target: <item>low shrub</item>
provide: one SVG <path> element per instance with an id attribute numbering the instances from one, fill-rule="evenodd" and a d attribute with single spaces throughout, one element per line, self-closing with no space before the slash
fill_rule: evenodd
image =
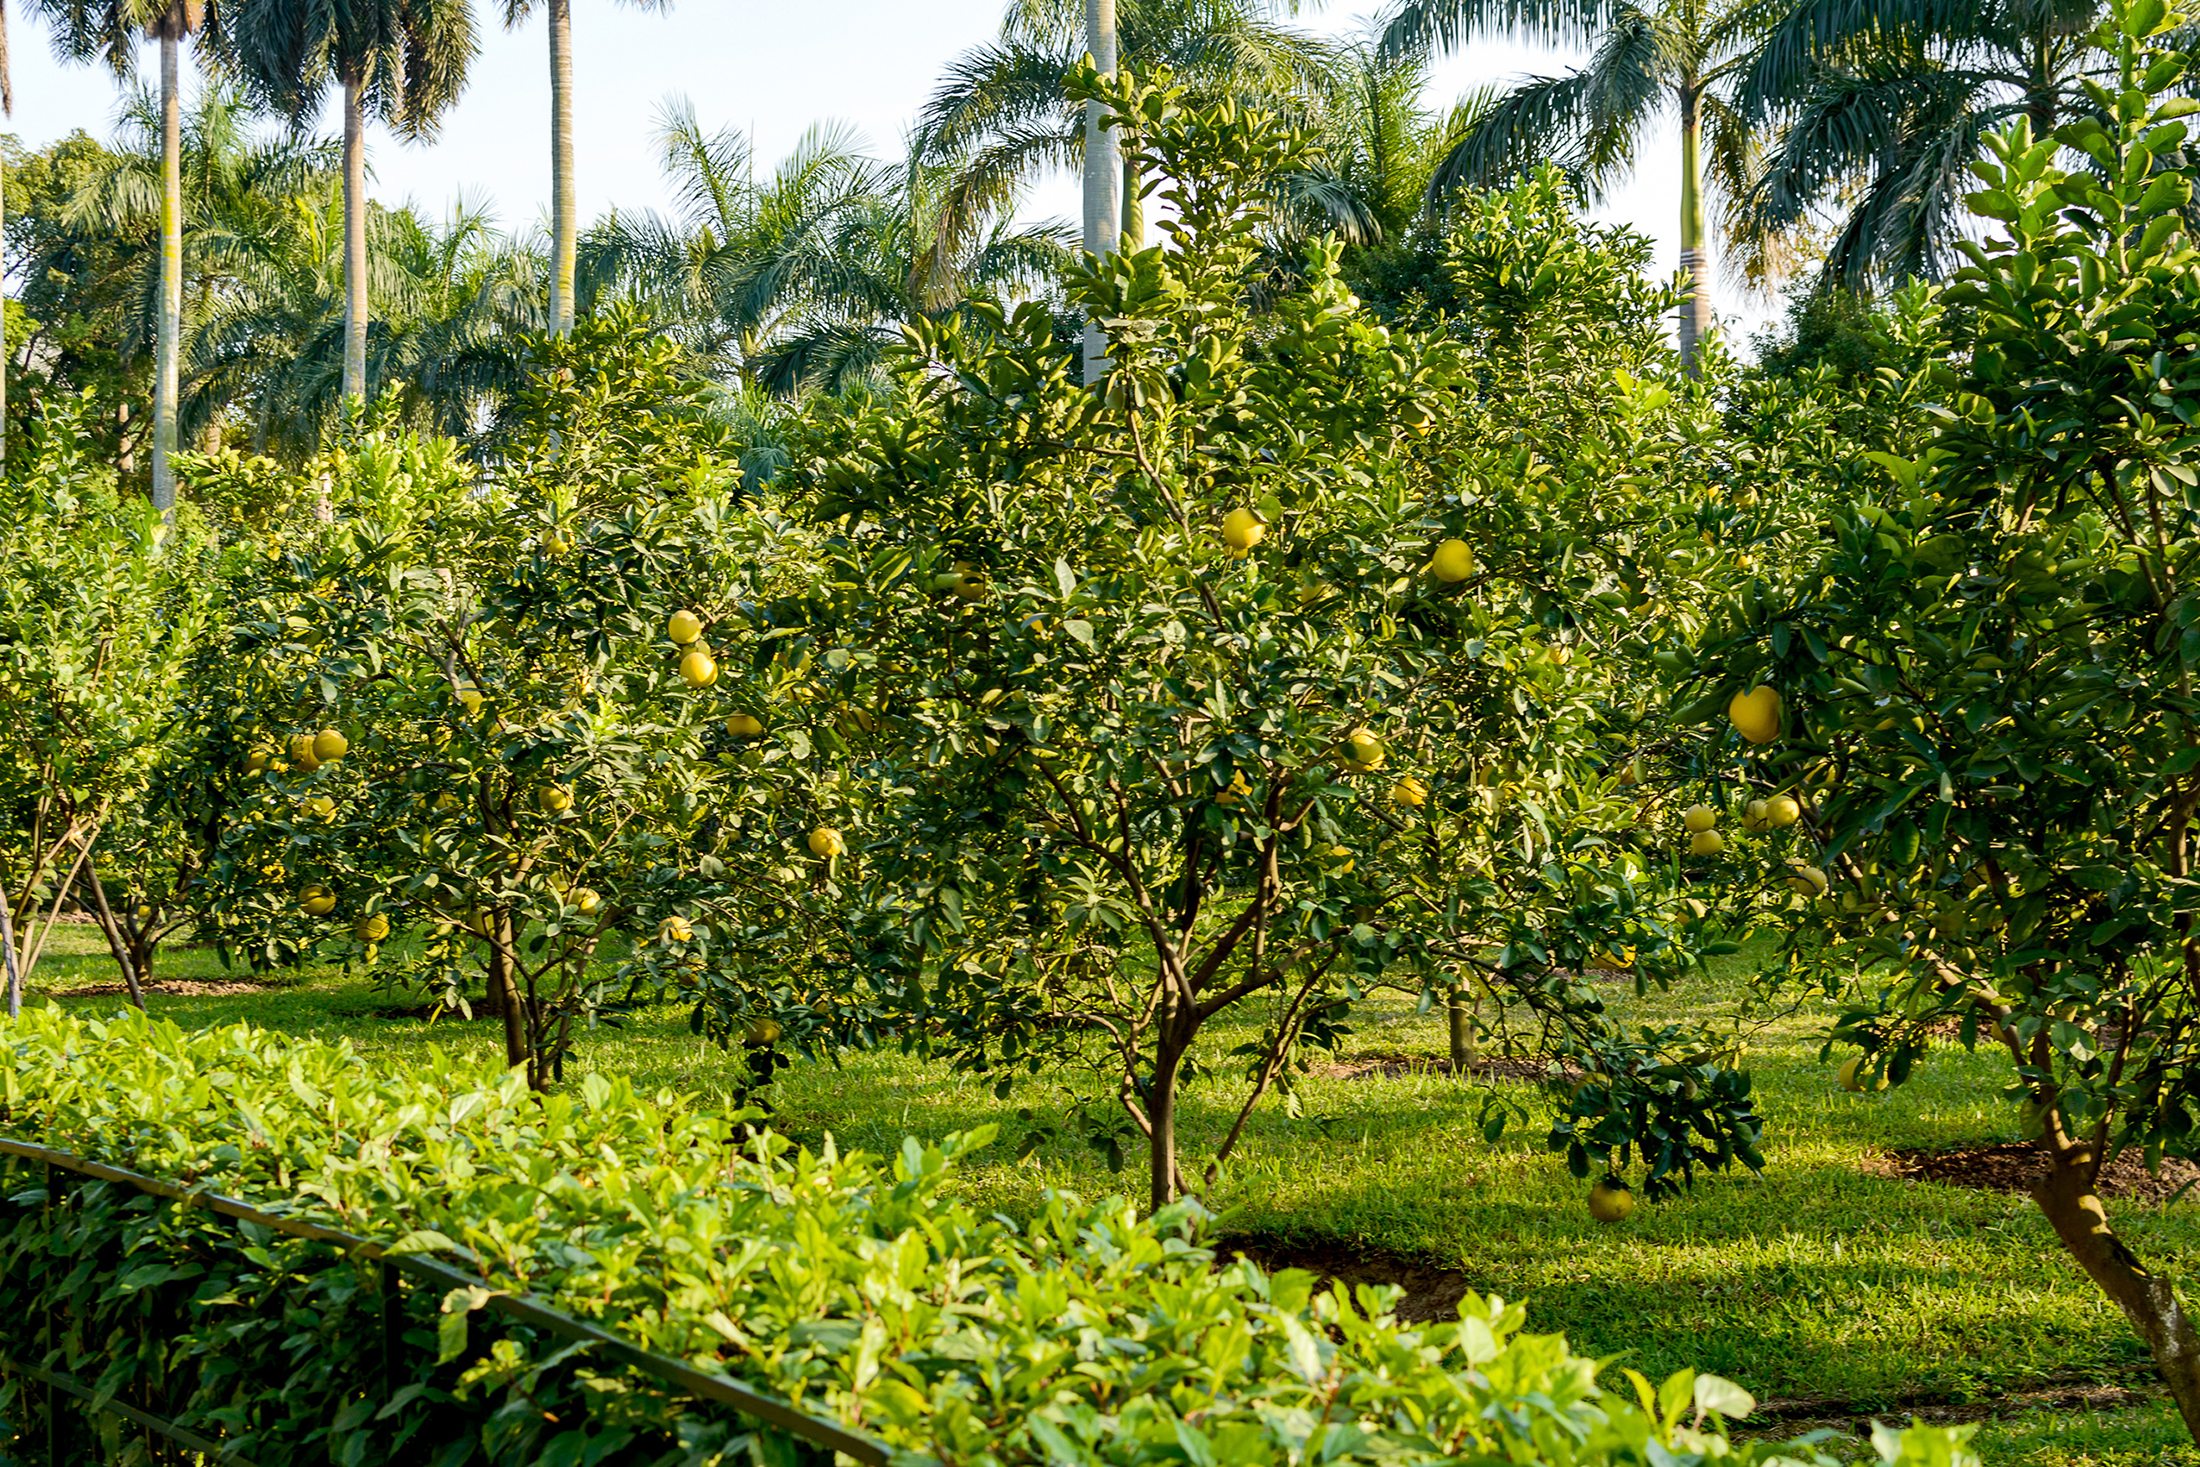
<path id="1" fill-rule="evenodd" d="M 729 1376 L 884 1440 L 903 1463 L 1305 1463 L 1828 1464 L 1814 1445 L 1730 1441 L 1722 1420 L 1752 1405 L 1730 1382 L 1687 1374 L 1609 1394 L 1560 1337 L 1525 1334 L 1520 1305 L 1468 1295 L 1459 1322 L 1405 1327 L 1387 1316 L 1390 1290 L 1318 1291 L 1308 1274 L 1214 1265 L 1195 1204 L 1143 1219 L 1129 1203 L 1055 1195 L 1029 1220 L 979 1216 L 950 1195 L 952 1166 L 987 1134 L 908 1143 L 893 1160 L 800 1149 L 769 1133 L 738 1143 L 735 1123 L 599 1075 L 547 1097 L 439 1054 L 399 1072 L 379 1073 L 346 1044 L 292 1040 L 242 1026 L 192 1033 L 130 1013 L 102 1024 L 36 1009 L 0 1032 L 0 1131 L 441 1258 L 479 1276 L 473 1289 L 405 1292 L 387 1360 L 372 1269 L 331 1249 L 94 1181 L 47 1190 L 40 1167 L 9 1160 L 0 1193 L 0 1318 L 26 1321 L 0 1353 L 87 1380 L 263 1462 L 794 1462 L 791 1445 L 589 1351 L 510 1326 L 468 1327 L 492 1291 L 526 1292 L 649 1349 Z M 1878 1454 L 1888 1463 L 1974 1463 L 1960 1432 L 1883 1431 Z M 75 1422 L 71 1460 L 131 1461 L 132 1442 Z M 41 1389 L 6 1371 L 0 1411 L 20 1426 L 43 1408 Z"/>

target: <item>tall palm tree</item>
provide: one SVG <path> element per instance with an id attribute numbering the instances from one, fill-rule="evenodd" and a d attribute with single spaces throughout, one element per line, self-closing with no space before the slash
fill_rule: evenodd
<path id="1" fill-rule="evenodd" d="M 369 302 L 364 132 L 369 116 L 383 121 L 408 140 L 432 137 L 444 112 L 459 96 L 477 44 L 470 0 L 235 0 L 234 44 L 240 66 L 270 104 L 296 123 L 317 112 L 331 86 L 341 89 L 344 124 L 344 344 L 341 389 L 345 402 L 356 400 L 366 391 Z"/>
<path id="2" fill-rule="evenodd" d="M 4 0 L 0 0 L 0 112 L 12 117 L 12 75 L 8 59 L 6 17 Z M 4 474 L 6 463 L 6 359 L 4 329 L 0 329 L 0 474 Z M 0 176 L 0 222 L 4 222 L 4 176 Z M 0 941 L 12 942 L 12 934 L 0 933 Z"/>
<path id="3" fill-rule="evenodd" d="M 1629 0 L 1577 0 L 1534 8 L 1512 0 L 1403 0 L 1387 17 L 1379 47 L 1388 56 L 1461 47 L 1476 37 L 1510 36 L 1590 50 L 1588 64 L 1560 76 L 1530 78 L 1496 100 L 1430 179 L 1431 204 L 1458 187 L 1500 185 L 1539 160 L 1557 162 L 1593 200 L 1635 166 L 1643 138 L 1668 107 L 1677 114 L 1680 132 L 1681 266 L 1690 283 L 1677 326 L 1683 365 L 1695 370 L 1701 340 L 1712 324 L 1711 276 L 1706 246 L 1707 186 L 1731 242 L 1748 248 L 1740 205 L 1754 172 L 1759 138 L 1733 94 L 1772 18 L 1768 0 L 1669 0 L 1645 5 Z"/>
<path id="4" fill-rule="evenodd" d="M 1116 252 L 1121 243 L 1119 188 L 1123 188 L 1121 140 L 1103 124 L 1104 110 L 1100 100 L 1090 99 L 1085 103 L 1083 178 L 1083 246 L 1094 258 Z M 1115 0 L 1085 0 L 1085 47 L 1097 73 L 1110 78 L 1117 73 L 1119 40 Z M 1107 370 L 1105 333 L 1098 319 L 1088 318 L 1083 327 L 1082 353 L 1085 382 L 1097 382 Z"/>
<path id="5" fill-rule="evenodd" d="M 585 309 L 619 298 L 645 305 L 684 343 L 704 371 L 726 383 L 748 382 L 787 393 L 806 386 L 837 390 L 874 375 L 884 346 L 916 315 L 961 309 L 970 300 L 1036 288 L 1070 261 L 1070 239 L 1052 226 L 1018 230 L 997 214 L 982 234 L 949 257 L 933 249 L 936 215 L 952 191 L 951 171 L 937 166 L 890 167 L 866 156 L 854 134 L 831 126 L 812 127 L 789 157 L 760 180 L 752 175 L 749 140 L 733 129 L 705 131 L 688 102 L 675 98 L 664 108 L 659 134 L 662 161 L 677 204 L 674 214 L 615 215 L 599 224 L 583 243 L 578 295 Z"/>
<path id="6" fill-rule="evenodd" d="M 578 209 L 575 189 L 573 145 L 571 0 L 504 0 L 504 22 L 508 30 L 522 24 L 539 3 L 545 12 L 549 43 L 552 109 L 552 243 L 550 267 L 550 331 L 561 335 L 569 332 L 573 324 L 575 274 L 578 243 Z M 629 0 L 638 7 L 661 11 L 669 9 L 673 0 Z"/>
<path id="7" fill-rule="evenodd" d="M 1314 97 L 1330 84 L 1335 52 L 1328 44 L 1276 21 L 1299 10 L 1298 0 L 1119 0 L 1012 0 L 998 39 L 959 56 L 922 111 L 916 151 L 920 163 L 952 165 L 956 175 L 938 216 L 935 248 L 945 257 L 966 249 L 1042 172 L 1079 166 L 1086 182 L 1086 248 L 1141 247 L 1143 231 L 1141 190 L 1097 128 L 1097 107 L 1075 108 L 1064 95 L 1064 80 L 1088 52 L 1103 71 L 1117 64 L 1143 74 L 1166 68 L 1195 93 L 1310 109 Z M 1097 44 L 1113 28 L 1117 52 L 1104 58 Z M 1103 212 L 1121 221 L 1113 230 L 1100 219 Z"/>
<path id="8" fill-rule="evenodd" d="M 221 0 L 30 0 L 33 9 L 55 23 L 55 49 L 66 60 L 102 59 L 119 79 L 135 76 L 137 44 L 146 37 L 158 41 L 161 71 L 162 207 L 160 296 L 155 355 L 151 481 L 152 503 L 166 515 L 174 512 L 175 484 L 170 458 L 177 441 L 183 261 L 182 255 L 180 47 L 184 40 L 199 33 L 202 53 L 219 57 L 224 51 Z"/>
<path id="9" fill-rule="evenodd" d="M 181 441 L 220 427 L 220 407 L 203 392 L 189 367 L 194 337 L 212 313 L 280 267 L 276 255 L 291 247 L 291 220 L 299 201 L 317 196 L 336 183 L 340 153 L 334 143 L 295 135 L 265 140 L 250 137 L 246 102 L 232 86 L 206 88 L 178 128 L 176 210 L 192 241 L 181 275 L 175 320 L 179 345 L 176 427 Z M 168 311 L 165 237 L 170 193 L 166 110 L 160 98 L 140 92 L 126 105 L 115 147 L 102 153 L 105 166 L 83 178 L 65 204 L 60 223 L 25 269 L 42 277 L 48 270 L 65 272 L 88 239 L 99 239 L 121 249 L 126 267 L 137 277 L 135 310 L 117 333 L 126 360 L 155 338 Z"/>
<path id="10" fill-rule="evenodd" d="M 1831 207 L 1844 216 L 1823 260 L 1828 283 L 1864 286 L 1915 277 L 1938 278 L 1959 261 L 1953 245 L 1965 232 L 1971 163 L 1983 155 L 1986 137 L 2022 115 L 2040 138 L 2091 105 L 2083 85 L 2104 63 L 2089 39 L 2104 10 L 2097 0 L 1987 0 L 1958 6 L 1943 0 L 1801 0 L 1768 35 L 1742 80 L 1738 100 L 1753 116 L 1777 118 L 1785 125 L 1747 201 L 1753 224 L 1770 234 L 1789 232 Z"/>

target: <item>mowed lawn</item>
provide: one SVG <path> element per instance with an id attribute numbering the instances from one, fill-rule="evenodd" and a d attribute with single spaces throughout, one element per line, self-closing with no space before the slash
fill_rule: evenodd
<path id="1" fill-rule="evenodd" d="M 2149 1385 L 2145 1353 L 2120 1316 L 2069 1261 L 2027 1198 L 1872 1175 L 1868 1159 L 1889 1149 L 2015 1140 L 2015 1107 L 2000 1098 L 2004 1067 L 1954 1046 L 1935 1052 L 1906 1086 L 1877 1095 L 1847 1095 L 1816 1055 L 1826 1015 L 1810 1008 L 1757 1024 L 1747 1050 L 1766 1124 L 1764 1174 L 1704 1177 L 1688 1197 L 1639 1208 L 1627 1224 L 1597 1225 L 1582 1205 L 1586 1189 L 1543 1144 L 1551 1101 L 1538 1085 L 1466 1083 L 1428 1068 L 1321 1063 L 1300 1082 L 1295 1108 L 1264 1102 L 1212 1197 L 1228 1233 L 1393 1253 L 1460 1271 L 1478 1289 L 1529 1301 L 1532 1325 L 1657 1378 L 1685 1365 L 1729 1376 L 1765 1399 L 1823 1401 L 1825 1416 L 1896 1408 L 1919 1395 L 1980 1404 L 2039 1385 Z M 895 1150 L 901 1139 L 998 1124 L 1002 1137 L 965 1171 L 961 1185 L 974 1203 L 1017 1214 L 1049 1187 L 1094 1194 L 1143 1190 L 1142 1154 L 1117 1176 L 1082 1142 L 1057 1139 L 1019 1160 L 1020 1109 L 1060 1122 L 1073 1092 L 1062 1082 L 1023 1078 L 1007 1101 L 994 1097 L 995 1076 L 968 1076 L 894 1051 L 784 1070 L 773 1092 L 780 1129 L 810 1144 L 830 1133 L 843 1149 Z M 353 1041 L 371 1061 L 429 1043 L 497 1061 L 499 1032 L 491 1023 L 388 1016 L 420 996 L 385 993 L 370 972 L 308 968 L 287 985 L 229 997 L 155 996 L 152 1010 L 187 1026 L 238 1021 Z M 2096 1412 L 2037 1411 L 1987 1426 L 1979 1441 L 1990 1464 L 2200 1464 L 2173 1411 L 2154 1405 Z M 740 1061 L 688 1035 L 685 1008 L 669 1007 L 590 1037 L 568 1079 L 596 1067 L 715 1106 L 724 1102 Z M 1399 996 L 1365 1004 L 1339 1061 L 1444 1054 L 1444 1021 Z M 2117 1227 L 2149 1263 L 2187 1279 L 2200 1252 L 2200 1205 L 2111 1204 Z M 1745 991 L 1740 969 L 1647 1000 L 1616 984 L 1610 1001 L 1631 1022 L 1733 1010 Z M 115 975 L 91 928 L 63 929 L 34 986 L 40 997 Z M 1238 1084 L 1218 1079 L 1188 1097 L 1182 1139 L 1188 1172 L 1204 1161 L 1234 1115 Z M 167 955 L 162 979 L 231 979 L 207 952 Z M 1492 1091 L 1529 1111 L 1493 1146 L 1480 1133 Z M 1223 1075 L 1238 1071 L 1225 1052 L 1251 1033 L 1217 1029 L 1208 1047 Z M 114 998 L 53 999 L 89 1012 L 114 1008 Z"/>

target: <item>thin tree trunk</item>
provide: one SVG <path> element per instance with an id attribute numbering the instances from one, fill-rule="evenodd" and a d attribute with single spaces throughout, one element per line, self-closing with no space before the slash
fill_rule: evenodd
<path id="1" fill-rule="evenodd" d="M 1176 1200 L 1178 1177 L 1175 1138 L 1178 1081 L 1186 1045 L 1174 1034 L 1178 1022 L 1173 1012 L 1165 1012 L 1162 1018 L 1152 1086 L 1146 1103 L 1151 1130 L 1150 1185 L 1151 1207 L 1156 1212 Z"/>
<path id="2" fill-rule="evenodd" d="M 87 842 L 85 849 L 87 864 L 85 873 L 94 895 L 99 924 L 123 975 L 130 1002 L 142 1011 L 145 1007 L 144 996 L 137 969 L 132 960 L 127 937 L 113 913 Z"/>
<path id="3" fill-rule="evenodd" d="M 528 1016 L 507 956 L 511 949 L 512 931 L 507 913 L 499 911 L 492 916 L 490 926 L 489 986 L 491 999 L 501 1015 L 508 1067 L 528 1066 L 531 1085 L 534 1080 L 532 1048 L 528 1036 Z"/>
<path id="4" fill-rule="evenodd" d="M 151 462 L 151 497 L 154 507 L 172 521 L 176 495 L 172 457 L 177 445 L 182 271 L 179 50 L 184 18 L 180 5 L 173 7 L 159 28 L 162 82 L 162 166 L 160 299 L 157 326 Z"/>
<path id="5" fill-rule="evenodd" d="M 6 891 L 4 881 L 0 881 L 0 952 L 5 952 L 6 1012 L 10 1019 L 20 1017 L 24 984 L 23 974 L 18 961 L 13 915 Z"/>
<path id="6" fill-rule="evenodd" d="M 1101 125 L 1106 109 L 1096 100 L 1087 102 L 1084 168 L 1084 249 L 1097 257 L 1114 253 L 1119 248 L 1121 213 L 1121 162 L 1115 134 Z M 1086 0 L 1087 48 L 1098 71 L 1112 76 L 1117 68 L 1115 0 Z M 1087 384 L 1098 382 L 1108 370 L 1106 335 L 1097 320 L 1087 320 L 1084 331 L 1084 373 Z"/>
<path id="7" fill-rule="evenodd" d="M 1692 79 L 1681 88 L 1682 190 L 1680 232 L 1680 266 L 1689 279 L 1688 294 L 1680 306 L 1677 337 L 1682 367 L 1692 375 L 1698 375 L 1700 343 L 1712 328 L 1709 258 L 1704 248 L 1704 212 L 1702 200 L 1700 150 L 1701 118 L 1700 91 Z"/>
<path id="8" fill-rule="evenodd" d="M 344 80 L 345 328 L 341 392 L 347 407 L 364 397 L 366 389 L 366 343 L 369 307 L 367 284 L 366 234 L 366 201 L 364 195 L 364 121 L 359 78 L 347 75 Z"/>
<path id="9" fill-rule="evenodd" d="M 2200 1440 L 2200 1333 L 2182 1307 L 2170 1278 L 2149 1270 L 2112 1230 L 2095 1190 L 2099 1157 L 2090 1144 L 2060 1141 L 2052 1124 L 2048 1146 L 2051 1168 L 2032 1186 L 2035 1200 L 2072 1257 L 2122 1311 L 2148 1348 L 2190 1434 Z"/>
<path id="10" fill-rule="evenodd" d="M 1450 1059 L 1454 1073 L 1464 1073 L 1473 1069 L 1479 1062 L 1478 1045 L 1476 1041 L 1476 1021 L 1480 1005 L 1478 996 L 1471 1004 L 1458 994 L 1454 994 L 1447 1005 Z"/>
<path id="11" fill-rule="evenodd" d="M 553 333 L 564 336 L 572 330 L 575 312 L 574 296 L 577 247 L 577 201 L 575 193 L 572 91 L 571 0 L 548 0 L 547 25 L 549 35 L 552 109 L 553 174 L 550 324 Z"/>

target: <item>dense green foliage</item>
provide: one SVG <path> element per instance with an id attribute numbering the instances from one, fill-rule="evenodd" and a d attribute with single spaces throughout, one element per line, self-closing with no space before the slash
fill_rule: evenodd
<path id="1" fill-rule="evenodd" d="M 11 1134 L 465 1262 L 483 1290 L 409 1302 L 404 1387 L 379 1409 L 368 1385 L 381 1371 L 360 1274 L 320 1248 L 255 1235 L 224 1245 L 206 1214 L 172 1227 L 162 1209 L 108 1186 L 83 1186 L 57 1215 L 20 1165 L 9 1164 L 4 1298 L 13 1318 L 36 1317 L 76 1270 L 117 1281 L 78 1313 L 56 1359 L 125 1394 L 152 1389 L 185 1421 L 226 1431 L 242 1451 L 288 1461 L 496 1461 L 779 1460 L 727 1422 L 676 1413 L 636 1378 L 508 1331 L 483 1346 L 466 1328 L 488 1289 L 523 1290 L 610 1325 L 647 1348 L 733 1372 L 802 1407 L 875 1432 L 920 1462 L 1447 1461 L 1470 1459 L 1561 1464 L 1826 1461 L 1809 1448 L 1728 1442 L 1720 1416 L 1749 1410 L 1747 1394 L 1712 1376 L 1635 1382 L 1640 1400 L 1596 1391 L 1593 1367 L 1552 1338 L 1522 1335 L 1520 1308 L 1470 1297 L 1459 1322 L 1404 1330 L 1338 1292 L 1314 1295 L 1307 1275 L 1210 1266 L 1195 1205 L 1141 1219 L 1129 1204 L 1060 1198 L 1024 1226 L 983 1217 L 941 1195 L 956 1156 L 983 1137 L 907 1146 L 894 1162 L 795 1151 L 773 1138 L 736 1150 L 726 1120 L 597 1079 L 545 1103 L 517 1080 L 483 1084 L 447 1060 L 418 1073 L 364 1075 L 350 1050 L 238 1028 L 190 1035 L 131 1016 L 109 1025 L 32 1015 L 0 1050 L 0 1099 Z M 1968 1460 L 1941 1432 L 1883 1434 L 1882 1460 L 1926 1464 Z M 110 1329 L 138 1338 L 130 1351 L 102 1350 Z M 188 1299 L 182 1329 L 155 1311 Z"/>

